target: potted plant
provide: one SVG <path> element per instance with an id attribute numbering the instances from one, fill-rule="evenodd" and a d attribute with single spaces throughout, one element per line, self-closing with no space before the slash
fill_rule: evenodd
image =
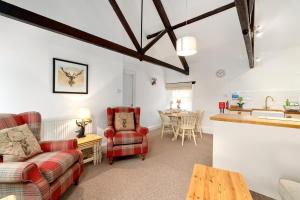
<path id="1" fill-rule="evenodd" d="M 243 97 L 239 96 L 241 97 L 238 97 L 238 101 L 237 106 L 238 104 L 239 108 L 243 108 L 244 102 L 243 101 Z"/>

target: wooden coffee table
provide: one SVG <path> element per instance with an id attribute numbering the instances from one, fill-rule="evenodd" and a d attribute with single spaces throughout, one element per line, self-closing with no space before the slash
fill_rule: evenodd
<path id="1" fill-rule="evenodd" d="M 204 165 L 196 164 L 194 167 L 193 174 L 192 176 L 188 193 L 185 200 L 245 200 L 253 200 L 251 195 L 245 182 L 241 174 L 220 169 L 209 167 Z"/>

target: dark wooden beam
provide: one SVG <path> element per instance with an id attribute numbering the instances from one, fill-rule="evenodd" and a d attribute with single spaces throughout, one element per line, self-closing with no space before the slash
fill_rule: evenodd
<path id="1" fill-rule="evenodd" d="M 162 66 L 165 66 L 163 67 L 168 68 L 182 73 L 186 75 L 189 75 L 189 71 L 187 71 L 181 68 L 175 67 L 173 65 L 166 63 L 162 61 L 146 55 L 142 55 L 142 60 L 147 61 L 147 62 Z"/>
<path id="2" fill-rule="evenodd" d="M 255 0 L 251 0 L 249 1 L 253 1 L 253 3 L 250 15 L 251 16 L 250 21 L 250 27 L 252 39 L 252 47 L 253 55 L 255 58 L 255 47 L 254 49 L 255 45 L 254 47 L 255 33 L 254 35 L 255 29 Z"/>
<path id="3" fill-rule="evenodd" d="M 121 10 L 116 1 L 117 0 L 109 0 L 110 3 L 115 12 L 119 19 L 121 23 L 128 35 L 135 47 L 139 52 L 141 51 L 141 47 L 138 42 L 131 28 Z"/>
<path id="4" fill-rule="evenodd" d="M 51 19 L 35 13 L 16 6 L 0 0 L 0 15 L 19 21 L 53 32 L 72 38 L 94 45 L 116 52 L 135 58 L 143 60 L 153 64 L 162 66 L 179 72 L 188 75 L 189 72 L 177 67 L 146 55 L 142 55 L 142 54 L 133 50 L 118 44 L 102 38 L 83 31 L 70 26 Z"/>
<path id="5" fill-rule="evenodd" d="M 142 53 L 145 54 L 146 52 L 147 51 L 161 38 L 164 36 L 167 31 L 165 30 L 163 31 L 159 34 L 151 41 L 143 48 Z"/>
<path id="6" fill-rule="evenodd" d="M 254 42 L 251 40 L 254 40 L 253 33 L 251 30 L 250 25 L 250 18 L 249 13 L 248 4 L 247 0 L 235 0 L 235 3 L 242 31 L 247 52 L 250 69 L 254 67 L 254 49 L 253 51 Z"/>
<path id="7" fill-rule="evenodd" d="M 248 2 L 248 7 L 249 13 L 250 23 L 250 25 L 253 18 L 252 15 L 255 13 L 253 12 L 255 8 L 254 9 L 255 5 L 255 0 L 247 0 Z"/>
<path id="8" fill-rule="evenodd" d="M 175 34 L 173 30 L 171 30 L 171 25 L 164 8 L 161 2 L 161 0 L 153 0 L 153 2 L 160 17 L 166 30 L 175 49 L 176 51 L 176 43 L 177 39 Z M 185 71 L 189 71 L 189 67 L 187 63 L 185 58 L 181 56 L 179 56 L 179 58 L 183 66 Z"/>
<path id="9" fill-rule="evenodd" d="M 209 17 L 232 8 L 235 7 L 235 3 L 233 2 L 226 5 L 222 6 L 218 8 L 208 12 L 200 15 L 191 19 L 187 20 L 187 22 L 185 21 L 177 24 L 173 26 L 171 26 L 170 30 L 174 30 L 187 25 L 198 21 Z M 147 39 L 150 39 L 158 35 L 161 31 L 158 31 L 158 32 L 151 34 L 147 36 Z"/>

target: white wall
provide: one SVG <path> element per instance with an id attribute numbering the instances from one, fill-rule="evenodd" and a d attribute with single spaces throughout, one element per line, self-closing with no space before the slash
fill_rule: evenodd
<path id="1" fill-rule="evenodd" d="M 94 127 L 104 128 L 106 124 L 106 115 L 105 110 L 107 106 L 121 105 L 122 101 L 122 96 L 121 92 L 122 84 L 122 70 L 123 68 L 122 57 L 118 54 L 59 35 L 30 26 L 16 21 L 1 17 L 0 20 L 0 26 L 4 27 L 0 33 L 0 67 L 1 71 L 0 76 L 0 97 L 1 101 L 0 108 L 1 112 L 17 113 L 32 110 L 41 112 L 44 119 L 55 118 L 75 118 L 79 107 L 89 107 L 95 120 Z M 60 94 L 52 94 L 52 58 L 56 57 L 78 62 L 89 64 L 89 95 Z"/>
<path id="2" fill-rule="evenodd" d="M 152 128 L 159 124 L 157 110 L 164 108 L 165 100 L 163 71 L 161 67 L 131 59 L 126 59 L 120 54 L 41 29 L 0 16 L 0 67 L 1 71 L 0 76 L 0 113 L 16 113 L 33 110 L 41 112 L 43 119 L 65 119 L 76 118 L 79 107 L 87 107 L 91 109 L 94 120 L 93 125 L 94 131 L 102 134 L 106 124 L 106 107 L 111 106 L 122 106 L 122 91 L 124 63 L 127 69 L 135 70 L 137 80 L 136 102 L 142 109 L 142 124 Z M 92 1 L 88 3 L 80 1 L 72 1 L 72 7 L 66 15 L 62 8 L 69 2 L 53 1 L 47 1 L 45 5 L 36 0 L 24 1 L 11 1 L 17 5 L 95 34 L 121 44 L 128 44 L 124 31 L 108 2 Z M 82 63 L 89 65 L 89 95 L 66 94 L 52 94 L 52 59 L 55 57 Z M 159 82 L 153 87 L 150 82 L 151 77 L 156 77 Z M 93 12 L 96 6 L 101 12 Z M 81 10 L 81 15 L 76 15 L 77 10 Z M 101 20 L 92 21 L 96 17 Z M 105 20 L 110 18 L 110 24 Z"/>
<path id="3" fill-rule="evenodd" d="M 136 60 L 126 58 L 124 64 L 124 70 L 132 72 L 136 75 L 136 97 L 135 101 L 136 105 L 141 107 L 141 122 L 143 126 L 146 126 L 151 128 L 155 128 L 160 125 L 160 118 L 159 120 L 158 110 L 162 110 L 166 109 L 168 105 L 167 94 L 165 87 L 164 71 L 161 67 L 157 66 L 147 63 Z M 157 78 L 157 85 L 151 85 L 151 77 Z"/>
<path id="4" fill-rule="evenodd" d="M 274 108 L 280 108 L 281 110 L 285 99 L 288 98 L 295 101 L 300 101 L 300 70 L 299 66 L 300 62 L 300 58 L 298 55 L 300 51 L 300 46 L 286 49 L 281 49 L 276 52 L 270 57 L 266 57 L 262 62 L 257 64 L 255 68 L 250 70 L 247 65 L 247 63 L 243 63 L 243 61 L 231 60 L 225 57 L 221 57 L 221 59 L 213 59 L 217 54 L 206 55 L 201 62 L 190 64 L 191 68 L 191 76 L 185 76 L 175 72 L 167 71 L 166 74 L 166 80 L 169 82 L 184 81 L 192 80 L 197 82 L 193 87 L 193 109 L 204 109 L 205 111 L 204 123 L 205 131 L 210 132 L 212 123 L 210 122 L 209 117 L 214 114 L 218 113 L 218 102 L 230 99 L 231 92 L 238 91 L 245 99 L 245 107 L 252 108 L 260 108 L 264 106 L 264 99 L 268 94 L 274 97 L 275 101 L 271 106 Z M 221 68 L 226 69 L 226 76 L 223 78 L 217 78 L 215 72 Z"/>

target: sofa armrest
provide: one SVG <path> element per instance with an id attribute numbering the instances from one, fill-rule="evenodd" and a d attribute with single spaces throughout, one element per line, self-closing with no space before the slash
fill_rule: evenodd
<path id="1" fill-rule="evenodd" d="M 25 162 L 8 162 L 6 163 L 1 163 L 0 166 L 0 185 L 11 192 L 16 194 L 20 192 L 21 191 L 17 191 L 19 186 L 25 184 L 23 185 L 28 185 L 33 184 L 37 189 L 36 191 L 32 191 L 32 189 L 27 191 L 25 186 L 25 193 L 27 192 L 32 195 L 33 194 L 39 196 L 39 195 L 44 199 L 50 199 L 50 188 L 49 184 L 45 178 L 41 175 L 37 165 L 35 163 Z M 24 197 L 24 193 L 23 196 L 21 197 Z"/>
<path id="2" fill-rule="evenodd" d="M 110 138 L 114 137 L 115 133 L 115 131 L 113 127 L 111 126 L 110 126 L 106 128 L 104 132 L 105 137 Z"/>
<path id="3" fill-rule="evenodd" d="M 143 135 L 147 135 L 149 131 L 149 129 L 145 127 L 137 127 L 136 130 L 137 132 Z"/>
<path id="4" fill-rule="evenodd" d="M 77 144 L 77 139 L 69 139 L 71 140 L 67 140 L 49 141 L 44 141 L 40 142 L 41 149 L 45 152 L 61 151 L 66 150 L 77 149 L 78 145 Z"/>
<path id="5" fill-rule="evenodd" d="M 0 165 L 0 183 L 21 183 L 30 182 L 35 183 L 39 181 L 44 179 L 46 181 L 41 175 L 39 170 L 36 164 L 28 162 L 5 162 Z"/>

